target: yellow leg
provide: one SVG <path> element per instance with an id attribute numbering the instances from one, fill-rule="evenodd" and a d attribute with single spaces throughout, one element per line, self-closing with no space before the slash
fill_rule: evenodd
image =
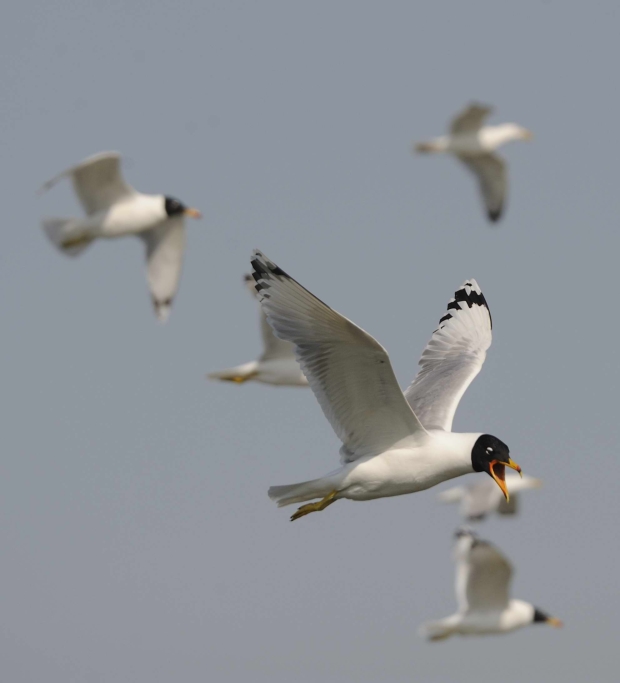
<path id="1" fill-rule="evenodd" d="M 91 238 L 84 234 L 82 235 L 78 235 L 68 239 L 62 242 L 62 248 L 66 249 L 70 249 L 81 246 L 90 242 Z"/>
<path id="2" fill-rule="evenodd" d="M 291 517 L 291 522 L 313 512 L 322 511 L 336 500 L 335 496 L 339 493 L 335 490 L 331 492 L 321 500 L 315 503 L 310 503 L 300 507 Z"/>
<path id="3" fill-rule="evenodd" d="M 232 382 L 240 384 L 252 379 L 257 376 L 258 372 L 253 372 L 246 375 L 238 375 L 227 377 L 220 378 Z"/>

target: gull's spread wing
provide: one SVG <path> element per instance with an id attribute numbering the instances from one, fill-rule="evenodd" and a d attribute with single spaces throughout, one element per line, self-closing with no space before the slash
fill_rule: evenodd
<path id="1" fill-rule="evenodd" d="M 488 153 L 480 155 L 472 156 L 459 155 L 459 160 L 476 176 L 488 217 L 493 222 L 498 221 L 502 214 L 506 199 L 507 191 L 507 165 L 497 154 Z"/>
<path id="2" fill-rule="evenodd" d="M 507 606 L 509 599 L 509 591 L 512 572 L 512 566 L 499 550 L 489 543 L 479 539 L 473 534 L 469 532 L 461 532 L 457 542 L 456 555 L 457 561 L 456 584 L 456 590 L 460 611 L 469 611 L 501 610 Z"/>
<path id="3" fill-rule="evenodd" d="M 454 135 L 477 132 L 483 124 L 485 119 L 491 114 L 492 108 L 488 106 L 473 103 L 460 112 L 456 116 L 452 121 L 450 127 L 450 133 Z"/>
<path id="4" fill-rule="evenodd" d="M 405 399 L 397 383 L 387 352 L 373 337 L 322 302 L 261 253 L 255 250 L 252 262 L 253 274 L 263 309 L 277 336 L 294 344 L 297 358 L 324 413 L 344 446 L 343 455 L 348 462 L 363 456 L 379 454 L 400 440 L 413 435 L 423 435 L 425 431 Z"/>
<path id="5" fill-rule="evenodd" d="M 47 190 L 64 177 L 71 177 L 75 191 L 86 213 L 90 215 L 107 209 L 113 204 L 134 194 L 135 190 L 124 181 L 120 167 L 121 155 L 116 152 L 102 152 L 86 159 L 79 164 L 59 174 L 44 184 L 41 190 Z"/>
<path id="6" fill-rule="evenodd" d="M 154 228 L 139 234 L 146 246 L 147 272 L 147 277 L 156 315 L 161 322 L 165 322 L 169 314 L 173 299 L 177 291 L 181 272 L 184 252 L 185 240 L 184 221 L 182 217 L 173 217 L 164 221 Z"/>
<path id="7" fill-rule="evenodd" d="M 460 399 L 471 382 L 481 369 L 492 339 L 491 329 L 492 325 L 490 312 L 484 296 L 475 280 L 471 279 L 465 282 L 448 304 L 446 314 L 440 319 L 438 329 L 434 332 L 419 361 L 420 369 L 416 377 L 404 394 L 412 409 L 426 429 L 434 428 L 451 431 L 453 418 Z"/>
<path id="8" fill-rule="evenodd" d="M 260 315 L 260 321 L 261 333 L 263 344 L 263 353 L 258 360 L 262 361 L 295 357 L 294 347 L 292 343 L 278 338 L 267 320 L 265 313 L 261 306 Z M 249 289 L 254 296 L 258 298 L 258 294 L 255 287 L 255 280 L 251 275 L 247 274 L 244 279 Z"/>

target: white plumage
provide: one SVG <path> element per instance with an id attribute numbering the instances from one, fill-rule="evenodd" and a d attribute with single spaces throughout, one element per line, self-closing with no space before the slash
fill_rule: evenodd
<path id="1" fill-rule="evenodd" d="M 441 620 L 425 624 L 421 630 L 421 634 L 432 640 L 444 639 L 452 635 L 480 635 L 506 633 L 533 623 L 544 622 L 557 627 L 562 625 L 559 620 L 546 614 L 529 603 L 510 598 L 510 585 L 513 571 L 510 563 L 499 550 L 489 543 L 480 539 L 471 530 L 463 529 L 457 532 L 457 541 L 455 550 L 456 570 L 456 594 L 458 605 L 457 613 Z"/>
<path id="2" fill-rule="evenodd" d="M 510 500 L 506 501 L 500 490 L 492 481 L 485 479 L 478 479 L 464 486 L 453 487 L 442 492 L 437 496 L 442 503 L 460 503 L 460 514 L 471 522 L 483 520 L 488 514 L 495 513 L 502 515 L 515 515 L 518 510 L 521 491 L 539 488 L 543 485 L 541 480 L 525 475 L 521 477 L 515 475 L 506 475 L 506 484 L 510 492 Z"/>
<path id="3" fill-rule="evenodd" d="M 181 272 L 185 242 L 184 216 L 201 217 L 196 209 L 187 208 L 178 200 L 162 195 L 147 195 L 138 192 L 126 183 L 120 169 L 120 155 L 116 152 L 103 152 L 90 157 L 79 164 L 59 174 L 43 185 L 42 190 L 47 190 L 63 178 L 70 178 L 79 200 L 86 214 L 86 218 L 48 218 L 43 221 L 44 230 L 52 242 L 67 255 L 75 256 L 82 252 L 93 240 L 100 238 L 113 238 L 128 235 L 138 235 L 146 245 L 147 277 L 155 311 L 160 321 L 166 321 L 172 302 L 177 290 Z"/>
<path id="4" fill-rule="evenodd" d="M 263 309 L 277 336 L 294 344 L 296 356 L 325 415 L 342 443 L 341 455 L 343 467 L 322 478 L 293 485 L 272 487 L 268 493 L 280 506 L 321 497 L 321 502 L 302 507 L 292 518 L 322 509 L 339 498 L 366 500 L 409 493 L 425 489 L 451 478 L 474 471 L 487 471 L 503 489 L 504 466 L 520 469 L 509 457 L 506 445 L 491 435 L 450 433 L 452 419 L 458 400 L 480 368 L 491 339 L 491 320 L 485 300 L 475 280 L 467 281 L 456 293 L 422 357 L 420 374 L 405 394 L 399 388 L 387 352 L 374 338 L 318 299 L 257 250 L 252 258 L 253 274 Z"/>
<path id="5" fill-rule="evenodd" d="M 444 152 L 451 153 L 465 165 L 476 177 L 488 217 L 493 222 L 499 220 L 505 207 L 507 192 L 507 166 L 503 159 L 494 153 L 497 148 L 513 140 L 530 140 L 533 134 L 521 126 L 511 123 L 494 126 L 483 126 L 484 120 L 493 112 L 490 107 L 473 103 L 457 115 L 452 122 L 449 134 L 416 145 L 415 150 L 422 153 L 437 153 Z"/>
<path id="6" fill-rule="evenodd" d="M 295 357 L 294 346 L 289 342 L 276 337 L 261 307 L 260 314 L 260 325 L 263 344 L 263 352 L 257 360 L 209 374 L 210 379 L 243 383 L 247 381 L 253 381 L 280 386 L 308 386 L 308 382 L 303 373 Z M 254 280 L 251 275 L 246 275 L 244 280 L 253 296 L 257 297 Z"/>

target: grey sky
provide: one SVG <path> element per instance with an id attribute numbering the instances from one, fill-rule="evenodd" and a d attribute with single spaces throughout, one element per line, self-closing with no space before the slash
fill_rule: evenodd
<path id="1" fill-rule="evenodd" d="M 331 682 L 613 681 L 618 672 L 618 533 L 617 529 L 619 326 L 616 316 L 620 199 L 618 187 L 618 11 L 616 2 L 213 2 L 209 0 L 106 2 L 7 2 L 0 25 L 0 106 L 4 241 L 0 262 L 3 319 L 0 544 L 3 549 L 0 631 L 1 678 L 11 683 Z M 503 638 L 426 643 L 415 635 L 420 623 L 454 611 L 451 535 L 457 523 L 454 508 L 435 505 L 436 491 L 362 504 L 343 502 L 294 524 L 266 498 L 267 487 L 319 476 L 336 467 L 338 443 L 310 391 L 206 383 L 205 372 L 253 359 L 260 347 L 256 306 L 241 283 L 256 246 L 320 297 L 374 335 L 389 351 L 402 387 L 414 376 L 418 358 L 454 290 L 469 276 L 479 280 L 494 315 L 494 342 L 485 366 L 458 409 L 455 430 L 491 432 L 507 442 L 526 473 L 544 478 L 545 488 L 526 497 L 518 520 L 492 519 L 480 529 L 517 564 L 514 594 L 565 620 L 566 629 L 531 628 Z M 150 308 L 139 241 L 97 244 L 74 262 L 59 256 L 40 231 L 40 217 L 79 212 L 68 183 L 39 198 L 34 191 L 50 176 L 93 152 L 116 148 L 126 156 L 126 178 L 140 190 L 173 194 L 204 211 L 203 222 L 191 222 L 181 288 L 167 327 L 158 326 Z M 492 122 L 515 121 L 534 131 L 535 141 L 506 147 L 512 183 L 507 214 L 496 231 L 486 224 L 472 178 L 451 159 L 412 157 L 410 142 L 441 134 L 452 114 L 473 99 L 497 106 Z"/>

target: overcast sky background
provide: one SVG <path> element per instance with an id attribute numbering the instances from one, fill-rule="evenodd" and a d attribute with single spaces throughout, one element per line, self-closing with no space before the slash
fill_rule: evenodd
<path id="1" fill-rule="evenodd" d="M 3 679 L 10 683 L 339 682 L 614 681 L 618 671 L 618 451 L 618 232 L 619 58 L 617 2 L 243 2 L 206 0 L 106 2 L 7 2 L 0 25 L 0 166 L 4 244 L 0 254 L 3 327 L 0 499 L 0 657 Z M 453 292 L 469 276 L 479 280 L 493 313 L 494 341 L 487 362 L 458 409 L 454 430 L 491 432 L 507 442 L 524 472 L 544 479 L 544 489 L 526 495 L 518 519 L 492 519 L 479 529 L 517 564 L 513 594 L 565 620 L 564 630 L 534 627 L 501 638 L 457 639 L 431 645 L 416 636 L 420 623 L 454 612 L 452 540 L 457 510 L 435 504 L 437 491 L 359 504 L 345 501 L 293 524 L 267 499 L 267 487 L 320 476 L 336 466 L 339 445 L 310 390 L 208 383 L 204 373 L 253 359 L 260 350 L 256 305 L 241 283 L 256 246 L 317 295 L 371 333 L 387 348 L 402 387 L 414 377 L 419 356 Z M 39 227 L 43 215 L 76 215 L 80 210 L 67 182 L 40 198 L 35 191 L 47 178 L 92 153 L 110 148 L 124 153 L 126 178 L 140 191 L 169 193 L 204 211 L 204 220 L 188 224 L 188 247 L 181 286 L 168 326 L 157 325 L 147 293 L 141 245 L 136 239 L 96 244 L 77 260 L 67 260 L 48 243 Z M 485 221 L 473 179 L 452 159 L 413 157 L 411 142 L 443 133 L 452 115 L 473 99 L 496 106 L 493 123 L 514 121 L 534 131 L 535 141 L 507 146 L 511 183 L 507 215 L 496 230 Z"/>

